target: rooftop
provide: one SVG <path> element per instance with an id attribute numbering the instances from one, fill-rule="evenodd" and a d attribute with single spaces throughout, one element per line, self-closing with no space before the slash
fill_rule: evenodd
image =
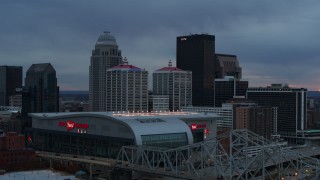
<path id="1" fill-rule="evenodd" d="M 132 112 L 122 111 L 119 111 L 115 112 L 69 112 L 49 113 L 30 113 L 29 115 L 33 117 L 36 117 L 46 119 L 52 119 L 63 116 L 81 116 L 79 115 L 86 116 L 92 116 L 96 115 L 101 116 L 107 116 L 112 117 L 118 119 L 136 119 L 137 117 L 142 118 L 148 118 L 152 117 L 153 118 L 170 117 L 174 117 L 195 118 L 216 117 L 221 117 L 217 115 L 209 113 L 207 114 L 203 113 L 193 112 L 175 111 L 177 112 L 169 111 L 164 111 L 144 112 Z"/>
<path id="2" fill-rule="evenodd" d="M 172 63 L 170 59 L 167 67 L 165 67 L 161 68 L 155 71 L 184 71 L 176 67 L 172 67 Z"/>
<path id="3" fill-rule="evenodd" d="M 129 65 L 127 59 L 125 58 L 123 62 L 123 64 L 118 65 L 111 68 L 111 70 L 136 70 L 140 71 L 141 69 L 141 68 L 131 65 Z"/>
<path id="4" fill-rule="evenodd" d="M 32 64 L 30 68 L 29 67 L 28 72 L 43 72 L 48 68 L 49 68 L 53 69 L 52 65 L 49 63 L 40 63 L 38 64 Z"/>
<path id="5" fill-rule="evenodd" d="M 96 43 L 96 45 L 106 45 L 117 46 L 117 44 L 116 40 L 114 36 L 109 33 L 111 32 L 106 31 L 101 35 L 100 35 Z"/>

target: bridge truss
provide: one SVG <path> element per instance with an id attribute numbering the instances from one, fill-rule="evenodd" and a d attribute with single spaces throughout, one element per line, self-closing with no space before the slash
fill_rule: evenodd
<path id="1" fill-rule="evenodd" d="M 167 149 L 139 146 L 123 146 L 119 153 L 114 167 L 135 171 L 186 179 L 237 179 L 241 180 L 246 179 L 287 179 L 287 177 L 294 177 L 297 179 L 305 179 L 306 177 L 315 179 L 319 178 L 320 172 L 320 163 L 318 159 L 305 154 L 302 152 L 291 150 L 269 141 L 260 136 L 245 129 L 233 130 L 227 133 L 220 135 L 215 139 L 190 145 L 172 149 Z"/>

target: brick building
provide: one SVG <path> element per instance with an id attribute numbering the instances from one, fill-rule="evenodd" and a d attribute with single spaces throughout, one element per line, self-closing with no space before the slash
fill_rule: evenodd
<path id="1" fill-rule="evenodd" d="M 25 148 L 25 136 L 23 135 L 19 135 L 19 134 L 15 132 L 11 132 L 5 133 L 1 130 L 0 131 L 0 168 L 3 169 L 9 168 L 24 162 L 26 161 L 35 155 L 35 154 L 34 150 Z"/>

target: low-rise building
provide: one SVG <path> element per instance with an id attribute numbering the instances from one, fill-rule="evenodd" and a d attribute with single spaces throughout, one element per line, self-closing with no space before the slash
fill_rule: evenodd
<path id="1" fill-rule="evenodd" d="M 33 157 L 35 155 L 34 150 L 30 149 L 25 148 L 25 136 L 19 134 L 15 132 L 9 132 L 5 133 L 4 131 L 0 130 L 0 168 L 10 168 L 22 163 Z"/>

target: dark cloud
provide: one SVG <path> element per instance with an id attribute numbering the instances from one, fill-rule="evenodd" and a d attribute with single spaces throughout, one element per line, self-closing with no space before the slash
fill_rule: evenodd
<path id="1" fill-rule="evenodd" d="M 32 63 L 51 62 L 56 70 L 61 89 L 88 89 L 89 64 L 91 52 L 98 37 L 104 30 L 109 30 L 116 37 L 118 44 L 124 55 L 128 58 L 130 63 L 149 70 L 150 75 L 155 70 L 166 65 L 169 59 L 175 60 L 176 36 L 194 33 L 207 33 L 216 35 L 216 52 L 236 54 L 243 69 L 243 76 L 250 81 L 250 86 L 265 85 L 276 82 L 282 82 L 317 90 L 319 82 L 316 77 L 320 75 L 320 71 L 316 67 L 320 65 L 320 42 L 317 37 L 320 26 L 320 13 L 318 9 L 320 2 L 313 0 L 309 1 L 289 0 L 279 1 L 275 0 L 267 1 L 258 0 L 232 1 L 218 0 L 192 1 L 187 0 L 183 1 L 174 0 L 152 1 L 148 0 L 130 1 L 119 0 L 114 2 L 101 0 L 88 1 L 82 0 L 58 0 L 52 1 L 32 0 L 28 1 L 20 0 L 13 1 L 3 0 L 0 7 L 0 64 L 15 65 L 23 66 L 25 72 Z"/>

